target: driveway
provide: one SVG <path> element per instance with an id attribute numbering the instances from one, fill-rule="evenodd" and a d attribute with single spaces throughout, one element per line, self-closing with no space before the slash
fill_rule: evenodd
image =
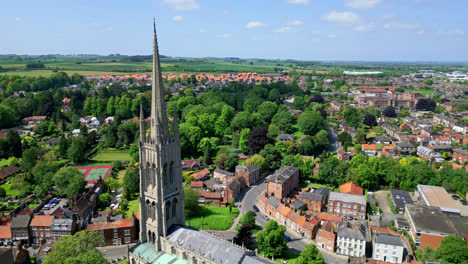
<path id="1" fill-rule="evenodd" d="M 398 214 L 393 214 L 391 211 L 389 204 L 390 200 L 386 197 L 391 192 L 387 190 L 380 190 L 373 193 L 374 199 L 378 201 L 378 207 L 383 210 L 383 212 L 381 220 L 381 225 L 385 227 L 389 227 L 391 221 L 396 219 L 398 218 L 402 218 L 402 215 Z"/>

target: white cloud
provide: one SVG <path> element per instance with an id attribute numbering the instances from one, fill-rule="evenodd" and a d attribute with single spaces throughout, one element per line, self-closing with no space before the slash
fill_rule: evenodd
<path id="1" fill-rule="evenodd" d="M 253 39 L 251 40 L 256 41 L 261 41 L 265 39 L 263 37 L 259 37 L 255 36 L 251 38 Z"/>
<path id="2" fill-rule="evenodd" d="M 264 27 L 267 26 L 263 23 L 259 21 L 250 21 L 252 22 L 248 22 L 245 27 L 248 29 L 262 27 Z"/>
<path id="3" fill-rule="evenodd" d="M 313 30 L 311 31 L 312 35 L 319 35 L 320 33 L 320 31 L 318 30 Z"/>
<path id="4" fill-rule="evenodd" d="M 380 0 L 345 0 L 345 6 L 356 9 L 367 9 L 376 7 L 376 5 L 380 3 Z"/>
<path id="5" fill-rule="evenodd" d="M 416 30 L 421 28 L 421 25 L 417 24 L 408 23 L 392 22 L 390 23 L 383 24 L 385 29 L 404 30 Z"/>
<path id="6" fill-rule="evenodd" d="M 311 42 L 320 42 L 320 38 L 313 38 L 312 37 Z"/>
<path id="7" fill-rule="evenodd" d="M 347 11 L 343 12 L 338 12 L 334 10 L 328 14 L 324 16 L 322 16 L 322 20 L 324 20 L 331 23 L 342 24 L 346 25 L 347 24 L 354 24 L 360 21 L 360 16 L 352 12 Z"/>
<path id="8" fill-rule="evenodd" d="M 225 8 L 222 12 L 223 15 L 227 15 L 230 14 L 230 11 L 226 9 Z"/>
<path id="9" fill-rule="evenodd" d="M 289 26 L 299 26 L 304 24 L 304 22 L 300 20 L 296 20 L 298 19 L 290 21 L 286 24 Z"/>
<path id="10" fill-rule="evenodd" d="M 188 10 L 199 9 L 199 5 L 196 0 L 164 0 L 162 1 L 170 7 L 170 8 L 178 10 Z"/>
<path id="11" fill-rule="evenodd" d="M 228 33 L 223 33 L 225 34 L 217 35 L 218 38 L 222 38 L 226 39 L 232 37 L 232 34 Z"/>
<path id="12" fill-rule="evenodd" d="M 184 17 L 182 16 L 176 15 L 178 16 L 175 16 L 171 19 L 174 21 L 179 22 L 184 20 Z"/>
<path id="13" fill-rule="evenodd" d="M 285 0 L 288 2 L 286 3 L 293 4 L 304 5 L 309 3 L 309 0 Z"/>
<path id="14" fill-rule="evenodd" d="M 200 29 L 200 33 L 206 33 L 208 31 L 205 29 Z"/>
<path id="15" fill-rule="evenodd" d="M 449 30 L 443 33 L 447 34 L 445 35 L 454 36 L 464 36 L 465 34 L 465 32 L 459 29 L 451 29 L 453 30 Z"/>
<path id="16" fill-rule="evenodd" d="M 395 14 L 386 14 L 381 17 L 384 19 L 390 19 L 396 16 L 395 15 Z"/>
<path id="17" fill-rule="evenodd" d="M 17 17 L 14 19 L 18 22 L 22 21 L 22 18 L 21 17 Z"/>
<path id="18" fill-rule="evenodd" d="M 328 34 L 328 37 L 331 38 L 336 38 L 336 34 L 331 33 L 333 34 Z"/>
<path id="19" fill-rule="evenodd" d="M 108 31 L 113 31 L 113 27 L 110 26 L 105 29 Z"/>
<path id="20" fill-rule="evenodd" d="M 375 24 L 373 23 L 368 23 L 370 24 L 365 24 L 359 25 L 353 28 L 354 31 L 370 31 L 374 29 L 375 28 Z"/>
<path id="21" fill-rule="evenodd" d="M 273 32 L 278 33 L 287 33 L 295 31 L 292 27 L 286 26 L 285 27 L 281 27 L 273 30 Z"/>
<path id="22" fill-rule="evenodd" d="M 420 30 L 416 33 L 419 35 L 422 35 L 426 32 L 424 30 Z"/>

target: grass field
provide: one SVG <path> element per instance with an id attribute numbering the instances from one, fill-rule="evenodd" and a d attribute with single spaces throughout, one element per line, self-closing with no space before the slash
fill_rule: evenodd
<path id="1" fill-rule="evenodd" d="M 231 213 L 229 213 L 229 208 L 227 207 L 203 206 L 201 206 L 201 212 L 199 217 L 191 218 L 186 218 L 185 222 L 186 226 L 190 226 L 199 229 L 201 229 L 203 223 L 203 229 L 208 230 L 226 230 L 232 227 L 233 221 L 230 219 L 238 216 L 239 212 L 237 208 L 233 208 Z"/>
<path id="2" fill-rule="evenodd" d="M 92 158 L 92 161 L 101 161 L 99 162 L 108 161 L 117 161 L 115 160 L 124 161 L 128 161 L 132 160 L 128 152 L 128 150 L 102 150 L 101 152 L 100 150 L 96 156 Z"/>
<path id="3" fill-rule="evenodd" d="M 126 212 L 125 213 L 125 217 L 131 217 L 133 212 L 135 212 L 139 211 L 139 203 L 138 198 L 134 200 L 130 200 L 128 204 L 128 208 Z"/>
<path id="4" fill-rule="evenodd" d="M 4 185 L 0 185 L 6 192 L 7 196 L 8 196 L 12 197 L 20 195 L 21 191 L 16 190 L 12 190 L 11 188 L 11 184 L 2 184 Z"/>
<path id="5" fill-rule="evenodd" d="M 290 264 L 295 264 L 297 259 L 299 256 L 299 254 L 297 254 L 290 252 L 287 251 L 284 255 L 274 260 L 278 263 L 284 263 L 281 261 L 285 261 Z"/>
<path id="6" fill-rule="evenodd" d="M 403 89 L 407 92 L 415 92 L 419 93 L 424 96 L 435 93 L 438 91 L 431 90 L 415 89 Z"/>

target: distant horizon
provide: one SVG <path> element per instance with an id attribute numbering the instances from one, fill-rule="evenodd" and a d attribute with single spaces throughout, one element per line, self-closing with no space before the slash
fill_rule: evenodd
<path id="1" fill-rule="evenodd" d="M 422 60 L 418 61 L 414 60 L 403 61 L 391 60 L 309 60 L 295 59 L 265 58 L 247 58 L 231 56 L 227 56 L 217 57 L 213 56 L 197 57 L 175 56 L 160 54 L 167 58 L 194 59 L 228 59 L 251 60 L 258 60 L 287 61 L 314 62 L 337 63 L 443 63 L 441 64 L 457 63 L 468 64 L 468 60 L 464 61 L 462 60 L 458 61 L 454 60 L 450 61 L 440 61 Z M 88 54 L 84 53 L 76 54 L 62 54 L 58 53 L 38 54 L 19 54 L 9 53 L 7 54 L 0 54 L 0 56 L 40 56 L 56 55 L 61 56 L 93 56 L 108 57 L 112 55 L 116 55 L 124 57 L 142 56 L 146 57 L 148 56 L 152 56 L 152 54 L 137 54 L 133 55 L 118 53 L 110 53 L 106 55 L 102 54 Z"/>

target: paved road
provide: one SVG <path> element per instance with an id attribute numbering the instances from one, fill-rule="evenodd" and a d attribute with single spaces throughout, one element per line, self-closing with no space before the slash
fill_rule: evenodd
<path id="1" fill-rule="evenodd" d="M 330 144 L 328 152 L 337 152 L 339 149 L 341 145 L 341 144 L 338 140 L 338 134 L 333 127 L 330 127 L 329 130 L 329 134 L 328 136 Z"/>
<path id="2" fill-rule="evenodd" d="M 128 250 L 127 245 L 124 245 L 120 246 L 115 246 L 101 247 L 97 247 L 98 250 L 102 253 L 104 257 L 110 261 L 114 260 L 118 258 L 121 260 L 124 258 L 127 258 L 128 254 Z"/>
<path id="3" fill-rule="evenodd" d="M 251 186 L 247 191 L 240 196 L 241 212 L 243 214 L 250 210 L 254 211 L 253 207 L 259 200 L 260 196 L 265 189 L 266 184 L 263 182 L 256 185 Z M 306 245 L 311 242 L 306 240 L 306 239 L 298 237 L 297 234 L 291 232 L 287 229 L 286 234 L 287 236 L 291 237 L 291 241 L 288 242 L 289 251 L 298 254 L 305 249 Z M 319 249 L 323 256 L 326 263 L 329 264 L 338 264 L 347 263 L 347 257 L 337 255 L 333 253 Z M 231 240 L 235 236 L 236 232 L 230 231 L 214 231 L 215 234 L 222 237 L 227 240 Z M 262 214 L 258 211 L 256 218 L 256 224 L 264 227 L 267 221 Z"/>

